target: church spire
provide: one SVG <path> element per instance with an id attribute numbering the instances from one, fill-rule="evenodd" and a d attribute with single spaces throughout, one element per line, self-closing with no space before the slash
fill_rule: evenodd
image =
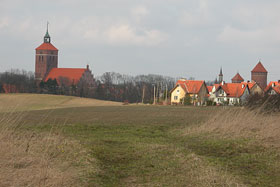
<path id="1" fill-rule="evenodd" d="M 44 37 L 44 43 L 50 43 L 51 42 L 51 38 L 49 34 L 48 29 L 49 22 L 47 22 L 47 29 L 46 33 Z"/>
<path id="2" fill-rule="evenodd" d="M 220 83 L 224 80 L 223 79 L 222 67 L 220 69 L 219 79 L 219 83 Z"/>

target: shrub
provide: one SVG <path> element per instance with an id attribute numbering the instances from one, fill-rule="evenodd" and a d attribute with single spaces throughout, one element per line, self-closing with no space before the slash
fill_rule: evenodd
<path id="1" fill-rule="evenodd" d="M 265 94 L 264 96 L 257 94 L 255 94 L 248 97 L 246 106 L 250 109 L 258 109 L 262 112 L 266 112 L 264 113 L 271 112 L 279 112 L 280 110 L 280 95 L 271 95 Z"/>

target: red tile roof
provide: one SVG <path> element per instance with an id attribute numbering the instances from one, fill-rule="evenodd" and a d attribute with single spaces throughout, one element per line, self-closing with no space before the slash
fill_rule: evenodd
<path id="1" fill-rule="evenodd" d="M 268 84 L 264 91 L 266 92 L 271 88 L 277 92 L 279 95 L 280 93 L 280 83 L 277 81 L 271 81 L 269 84 L 269 86 Z M 274 84 L 274 87 L 272 87 L 272 84 Z"/>
<path id="2" fill-rule="evenodd" d="M 251 90 L 254 85 L 256 85 L 256 82 L 242 82 L 242 84 L 247 84 L 249 89 Z"/>
<path id="3" fill-rule="evenodd" d="M 213 86 L 207 86 L 208 92 L 212 92 Z"/>
<path id="4" fill-rule="evenodd" d="M 244 80 L 238 72 L 232 79 L 232 81 L 239 81 L 243 82 Z"/>
<path id="5" fill-rule="evenodd" d="M 276 91 L 276 93 L 280 94 L 280 85 L 276 86 L 272 88 Z"/>
<path id="6" fill-rule="evenodd" d="M 215 84 L 213 85 L 215 88 L 216 89 L 221 85 L 219 84 Z"/>
<path id="7" fill-rule="evenodd" d="M 77 84 L 80 80 L 82 77 L 82 76 L 87 69 L 85 68 L 53 68 L 45 79 L 44 81 L 46 81 L 50 79 L 56 79 L 59 85 L 61 84 L 60 79 L 60 77 L 67 78 L 69 80 L 69 84 Z"/>
<path id="8" fill-rule="evenodd" d="M 194 80 L 178 80 L 176 84 L 176 85 L 180 85 L 184 90 L 186 93 L 193 94 L 198 94 L 201 88 L 204 83 L 204 81 Z"/>
<path id="9" fill-rule="evenodd" d="M 260 72 L 267 73 L 267 71 L 264 67 L 260 61 L 251 72 Z"/>
<path id="10" fill-rule="evenodd" d="M 37 46 L 36 50 L 49 50 L 58 51 L 58 49 L 54 47 L 51 43 L 45 43 L 41 44 L 38 48 Z"/>
<path id="11" fill-rule="evenodd" d="M 220 85 L 220 86 L 226 93 L 228 97 L 237 97 L 237 98 L 241 97 L 244 93 L 245 90 L 247 86 L 247 83 L 225 83 L 224 85 Z M 245 86 L 242 86 L 243 85 Z"/>

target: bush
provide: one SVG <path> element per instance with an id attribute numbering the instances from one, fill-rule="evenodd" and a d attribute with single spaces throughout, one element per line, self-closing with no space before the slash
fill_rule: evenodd
<path id="1" fill-rule="evenodd" d="M 255 94 L 248 97 L 246 106 L 250 109 L 258 109 L 262 112 L 266 112 L 264 113 L 271 112 L 279 112 L 280 110 L 280 95 L 271 95 L 265 94 L 264 96 L 257 94 Z"/>
<path id="2" fill-rule="evenodd" d="M 192 97 L 191 99 L 190 95 L 187 94 L 183 100 L 183 105 L 191 105 L 192 103 L 191 104 Z"/>
<path id="3" fill-rule="evenodd" d="M 212 106 L 217 104 L 211 100 L 208 100 L 207 102 L 207 106 Z"/>

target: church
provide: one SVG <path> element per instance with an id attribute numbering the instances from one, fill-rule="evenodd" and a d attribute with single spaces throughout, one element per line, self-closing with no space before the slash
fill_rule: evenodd
<path id="1" fill-rule="evenodd" d="M 51 42 L 51 38 L 49 34 L 48 27 L 47 25 L 47 30 L 43 42 L 40 46 L 36 48 L 35 65 L 35 78 L 38 83 L 42 82 L 46 82 L 51 79 L 57 81 L 58 86 L 77 86 L 80 84 L 86 85 L 89 87 L 94 87 L 94 80 L 93 75 L 88 65 L 84 68 L 58 68 L 58 50 Z"/>

